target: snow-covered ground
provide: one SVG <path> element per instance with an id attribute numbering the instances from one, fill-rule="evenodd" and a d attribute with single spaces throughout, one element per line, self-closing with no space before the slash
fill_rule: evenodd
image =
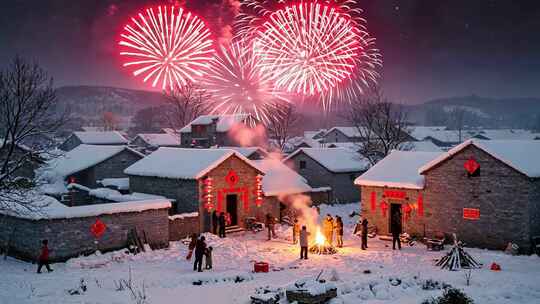
<path id="1" fill-rule="evenodd" d="M 125 254 L 121 251 L 95 256 L 73 259 L 65 263 L 53 264 L 54 273 L 35 274 L 37 266 L 12 259 L 0 260 L 0 303 L 137 303 L 128 290 L 116 290 L 121 279 L 128 280 L 130 270 L 132 275 L 132 286 L 141 293 L 143 284 L 148 303 L 249 303 L 249 297 L 259 286 L 284 287 L 298 279 L 315 276 L 324 268 L 323 278 L 330 278 L 334 268 L 340 279 L 336 282 L 339 298 L 331 303 L 419 303 L 425 298 L 441 294 L 442 290 L 425 290 L 421 287 L 425 281 L 431 279 L 462 289 L 478 303 L 540 303 L 540 258 L 536 256 L 508 256 L 501 252 L 473 249 L 466 250 L 486 266 L 481 269 L 472 271 L 471 286 L 465 286 L 465 271 L 451 272 L 433 267 L 433 260 L 442 256 L 443 252 L 427 252 L 423 245 L 405 246 L 402 251 L 392 251 L 389 242 L 370 239 L 368 252 L 360 250 L 359 239 L 350 235 L 356 218 L 351 218 L 347 215 L 357 208 L 357 204 L 341 206 L 322 206 L 321 213 L 341 214 L 345 223 L 345 246 L 334 256 L 322 256 L 310 255 L 307 261 L 299 261 L 299 247 L 290 244 L 290 229 L 279 229 L 279 238 L 271 241 L 265 241 L 265 233 L 236 235 L 223 239 L 209 236 L 208 244 L 214 248 L 214 270 L 201 273 L 192 272 L 192 263 L 185 259 L 187 248 L 180 242 L 172 243 L 169 249 L 144 253 L 134 256 Z M 253 261 L 265 261 L 271 263 L 270 273 L 252 273 Z M 79 295 L 70 295 L 68 291 L 79 287 L 82 278 L 88 289 Z M 488 266 L 493 262 L 499 263 L 503 269 L 499 272 L 490 271 Z M 194 281 L 203 285 L 193 285 Z"/>

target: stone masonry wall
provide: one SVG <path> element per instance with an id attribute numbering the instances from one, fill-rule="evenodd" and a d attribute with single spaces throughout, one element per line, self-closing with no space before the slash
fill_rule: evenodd
<path id="1" fill-rule="evenodd" d="M 329 171 L 324 167 L 304 153 L 300 153 L 289 160 L 288 165 L 306 179 L 311 187 L 326 187 L 328 186 L 332 188 L 332 199 L 340 203 L 358 202 L 360 198 L 360 191 L 358 187 L 354 185 L 354 179 L 364 172 L 334 173 Z M 300 161 L 305 161 L 306 167 L 300 170 Z"/>
<path id="2" fill-rule="evenodd" d="M 196 216 L 191 217 L 169 217 L 169 241 L 178 241 L 183 239 L 189 236 L 194 233 L 200 233 L 199 226 L 199 218 L 200 217 Z"/>
<path id="3" fill-rule="evenodd" d="M 376 226 L 379 234 L 390 234 L 390 204 L 398 204 L 402 205 L 402 212 L 403 216 L 402 223 L 402 230 L 411 235 L 424 236 L 425 226 L 425 220 L 426 216 L 430 211 L 424 199 L 424 216 L 419 216 L 417 209 L 413 209 L 408 218 L 405 217 L 403 205 L 408 204 L 412 206 L 417 206 L 418 198 L 422 191 L 420 190 L 380 187 L 362 186 L 361 211 L 361 215 L 367 218 L 370 226 L 372 225 Z M 405 199 L 398 199 L 383 197 L 385 191 L 396 191 L 405 192 L 406 196 Z M 376 205 L 376 209 L 372 211 L 371 204 L 371 193 L 375 191 Z M 388 204 L 388 209 L 384 215 L 381 206 L 381 202 L 384 201 Z"/>
<path id="4" fill-rule="evenodd" d="M 168 244 L 169 236 L 168 209 L 159 209 L 139 212 L 119 213 L 111 215 L 64 219 L 42 220 L 30 220 L 12 217 L 0 217 L 0 241 L 2 245 L 10 238 L 9 255 L 25 260 L 35 260 L 40 252 L 41 240 L 49 239 L 50 259 L 54 262 L 63 261 L 84 254 L 90 254 L 97 249 L 104 251 L 116 250 L 126 247 L 128 231 L 133 228 L 137 229 L 142 238 L 143 229 L 150 244 Z M 98 246 L 94 243 L 94 238 L 90 231 L 91 226 L 99 218 L 107 227 L 106 231 L 99 241 Z"/>
<path id="5" fill-rule="evenodd" d="M 534 190 L 532 181 L 528 178 L 474 146 L 470 146 L 426 173 L 426 184 L 424 204 L 430 211 L 425 220 L 428 233 L 439 230 L 449 234 L 456 233 L 458 238 L 470 246 L 497 249 L 504 249 L 508 242 L 515 242 L 526 251 L 530 246 L 530 215 L 529 201 Z M 468 177 L 463 165 L 472 156 L 480 165 L 480 175 L 476 177 Z M 476 220 L 463 219 L 463 208 L 476 208 L 480 210 L 480 218 Z"/>
<path id="6" fill-rule="evenodd" d="M 132 175 L 129 176 L 130 190 L 132 192 L 139 192 L 164 196 L 165 197 L 176 201 L 172 203 L 175 210 L 171 210 L 171 214 L 185 213 L 190 212 L 195 212 L 199 210 L 198 202 L 199 200 L 197 181 L 193 180 L 186 180 L 162 178 L 155 177 L 137 176 Z"/>

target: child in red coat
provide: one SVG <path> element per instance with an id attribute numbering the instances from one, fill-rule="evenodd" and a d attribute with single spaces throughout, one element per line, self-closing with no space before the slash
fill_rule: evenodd
<path id="1" fill-rule="evenodd" d="M 49 264 L 49 257 L 48 240 L 44 239 L 42 242 L 41 252 L 38 259 L 38 268 L 37 273 L 41 273 L 41 270 L 44 265 L 49 273 L 53 271 L 50 267 Z"/>

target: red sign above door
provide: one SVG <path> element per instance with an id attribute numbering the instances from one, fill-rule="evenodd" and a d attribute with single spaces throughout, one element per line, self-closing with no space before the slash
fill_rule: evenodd
<path id="1" fill-rule="evenodd" d="M 480 210 L 475 208 L 463 208 L 463 218 L 465 219 L 474 220 L 478 220 L 480 217 Z"/>

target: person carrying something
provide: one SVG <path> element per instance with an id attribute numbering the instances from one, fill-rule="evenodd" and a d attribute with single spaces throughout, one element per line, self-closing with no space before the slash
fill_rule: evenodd
<path id="1" fill-rule="evenodd" d="M 199 240 L 197 241 L 195 249 L 194 271 L 202 272 L 202 264 L 203 256 L 204 256 L 206 252 L 206 248 L 205 237 L 201 236 Z"/>

